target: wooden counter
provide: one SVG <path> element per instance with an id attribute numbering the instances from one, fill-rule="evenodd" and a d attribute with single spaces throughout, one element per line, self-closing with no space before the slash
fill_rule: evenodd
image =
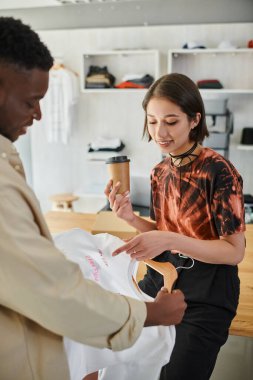
<path id="1" fill-rule="evenodd" d="M 91 229 L 95 221 L 96 214 L 87 214 L 72 212 L 54 211 L 50 211 L 44 215 L 47 222 L 49 229 L 52 234 L 61 232 L 69 230 L 75 228 L 80 228 L 87 231 L 91 232 Z"/>
<path id="2" fill-rule="evenodd" d="M 241 290 L 239 306 L 237 311 L 237 315 L 233 321 L 230 331 L 230 335 L 236 335 L 240 336 L 253 337 L 253 225 L 247 225 L 246 238 L 246 251 L 244 260 L 239 265 L 239 273 L 241 284 Z M 55 233 L 65 231 L 77 227 L 90 232 L 95 221 L 96 214 L 87 214 L 67 212 L 60 212 L 50 211 L 45 216 L 47 222 L 51 233 Z"/>
<path id="3" fill-rule="evenodd" d="M 237 311 L 237 315 L 233 321 L 230 331 L 230 335 L 235 335 L 253 337 L 253 225 L 251 224 L 246 225 L 246 247 L 245 256 L 242 262 L 238 265 L 239 269 L 239 275 L 241 283 L 240 297 L 239 306 Z"/>

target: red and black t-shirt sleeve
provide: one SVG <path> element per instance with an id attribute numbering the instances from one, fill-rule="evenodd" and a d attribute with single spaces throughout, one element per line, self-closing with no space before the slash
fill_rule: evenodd
<path id="1" fill-rule="evenodd" d="M 241 176 L 236 171 L 229 163 L 223 162 L 220 166 L 216 176 L 215 177 L 215 189 L 213 194 L 212 209 L 212 213 L 217 231 L 220 236 L 225 236 L 240 232 L 245 231 L 244 212 L 243 183 Z"/>

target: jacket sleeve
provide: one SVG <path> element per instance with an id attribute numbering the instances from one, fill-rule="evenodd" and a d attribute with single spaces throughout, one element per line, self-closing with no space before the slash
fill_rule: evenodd
<path id="1" fill-rule="evenodd" d="M 62 336 L 66 336 L 82 343 L 97 347 L 106 347 L 115 350 L 125 349 L 133 344 L 141 332 L 146 316 L 146 307 L 143 302 L 106 291 L 93 281 L 85 280 L 78 266 L 67 260 L 61 252 L 55 247 L 51 241 L 41 235 L 37 222 L 38 216 L 33 214 L 28 201 L 14 188 L 0 193 L 0 301 L 2 305 L 17 312 L 34 321 L 46 329 Z"/>

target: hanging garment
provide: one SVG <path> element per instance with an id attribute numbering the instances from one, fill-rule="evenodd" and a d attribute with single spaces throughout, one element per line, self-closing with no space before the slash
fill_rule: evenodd
<path id="1" fill-rule="evenodd" d="M 152 327 L 144 328 L 140 336 L 136 342 L 132 347 L 122 351 L 114 352 L 108 349 L 99 349 L 92 347 L 64 338 L 64 342 L 69 364 L 71 376 L 71 380 L 79 380 L 88 374 L 99 370 L 99 380 L 110 380 L 114 379 L 127 380 L 131 379 L 140 380 L 158 380 L 162 366 L 168 362 L 175 342 L 175 327 L 156 326 Z M 137 267 L 137 262 L 130 259 L 129 255 L 123 253 L 112 258 L 112 251 L 123 244 L 123 241 L 116 237 L 108 234 L 104 234 L 92 235 L 80 229 L 75 229 L 61 234 L 54 237 L 55 243 L 68 259 L 78 264 L 85 278 L 95 281 L 108 290 L 133 297 L 145 300 L 152 301 L 152 298 L 139 291 L 132 279 L 135 274 Z M 85 329 L 85 319 L 83 322 Z"/>
<path id="2" fill-rule="evenodd" d="M 42 121 L 46 131 L 48 142 L 62 143 L 67 144 L 69 140 L 75 122 L 76 106 L 79 94 L 77 75 L 63 66 L 56 69 L 52 68 L 49 73 L 49 86 L 45 97 L 41 102 L 42 116 L 43 114 Z"/>

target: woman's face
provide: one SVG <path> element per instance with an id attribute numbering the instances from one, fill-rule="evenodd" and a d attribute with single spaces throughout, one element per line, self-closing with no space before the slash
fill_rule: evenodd
<path id="1" fill-rule="evenodd" d="M 185 113 L 176 104 L 165 98 L 152 97 L 147 106 L 147 112 L 146 110 L 148 131 L 152 138 L 160 148 L 163 153 L 170 153 L 174 155 L 182 154 L 191 147 L 192 143 L 189 138 L 190 131 L 197 126 L 200 119 L 200 114 L 196 114 L 195 120 L 190 121 Z"/>

